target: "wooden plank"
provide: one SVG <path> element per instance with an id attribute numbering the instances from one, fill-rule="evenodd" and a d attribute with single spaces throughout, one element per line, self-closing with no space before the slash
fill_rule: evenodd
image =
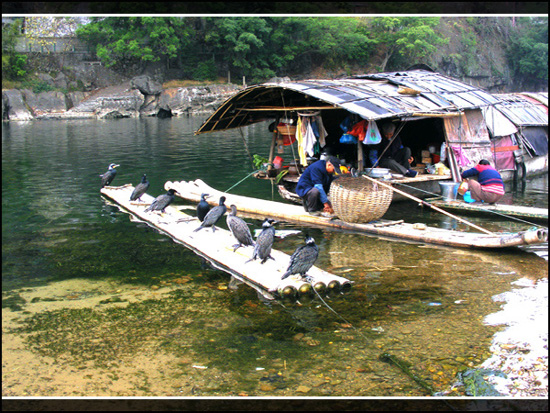
<path id="1" fill-rule="evenodd" d="M 257 215 L 259 219 L 270 217 L 296 223 L 342 230 L 378 236 L 386 238 L 456 247 L 489 249 L 494 248 L 501 248 L 547 242 L 547 230 L 532 230 L 515 233 L 498 233 L 494 235 L 456 231 L 407 223 L 378 227 L 374 225 L 377 221 L 363 224 L 348 223 L 340 220 L 323 217 L 318 217 L 305 213 L 303 207 L 279 202 L 264 200 L 220 192 L 209 186 L 201 180 L 187 181 L 174 182 L 169 181 L 164 184 L 166 189 L 172 188 L 178 190 L 178 196 L 192 202 L 199 202 L 201 193 L 207 193 L 211 196 L 207 201 L 213 205 L 217 204 L 220 196 L 225 196 L 227 205 L 235 204 L 240 211 L 246 212 Z"/>
<path id="2" fill-rule="evenodd" d="M 494 212 L 500 214 L 523 218 L 528 218 L 532 219 L 548 221 L 548 209 L 525 206 L 499 204 L 491 205 L 487 204 L 467 203 L 460 200 L 454 200 L 446 201 L 442 199 L 427 199 L 426 202 L 444 209 L 451 209 L 457 211 L 467 212 L 486 213 L 490 214 Z"/>
<path id="3" fill-rule="evenodd" d="M 213 266 L 230 274 L 260 291 L 268 293 L 268 299 L 282 295 L 285 290 L 295 292 L 306 291 L 310 285 L 314 287 L 325 288 L 335 281 L 342 287 L 347 287 L 351 285 L 351 281 L 328 272 L 314 266 L 306 274 L 312 278 L 311 284 L 294 276 L 281 280 L 282 276 L 288 267 L 290 256 L 278 250 L 272 250 L 271 255 L 275 260 L 268 260 L 262 265 L 259 260 L 247 262 L 252 256 L 253 247 L 242 247 L 233 252 L 233 246 L 237 242 L 228 230 L 217 227 L 215 233 L 210 229 L 204 229 L 194 232 L 201 222 L 195 217 L 187 214 L 172 205 L 166 208 L 166 214 L 144 211 L 155 198 L 146 194 L 141 197 L 144 202 L 138 203 L 128 201 L 134 188 L 131 184 L 119 187 L 106 187 L 101 189 L 101 194 L 115 202 L 124 212 L 128 212 L 140 220 L 165 233 L 178 242 L 184 245 L 213 264 Z"/>

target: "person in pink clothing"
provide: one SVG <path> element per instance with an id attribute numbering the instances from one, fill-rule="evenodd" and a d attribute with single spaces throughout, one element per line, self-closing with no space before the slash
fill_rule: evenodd
<path id="1" fill-rule="evenodd" d="M 503 196 L 505 192 L 504 184 L 500 173 L 490 165 L 489 161 L 482 159 L 475 167 L 462 172 L 461 176 L 463 180 L 467 181 L 471 196 L 474 200 L 480 202 L 482 201 L 491 204 L 498 202 Z M 477 179 L 467 179 L 477 177 Z"/>

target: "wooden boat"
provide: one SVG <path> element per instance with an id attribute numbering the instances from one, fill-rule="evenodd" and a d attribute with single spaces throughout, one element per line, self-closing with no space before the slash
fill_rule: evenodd
<path id="1" fill-rule="evenodd" d="M 164 214 L 144 211 L 155 198 L 146 194 L 142 196 L 142 202 L 138 203 L 128 200 L 134 188 L 130 184 L 118 187 L 105 187 L 101 189 L 101 194 L 111 200 L 123 211 L 132 214 L 134 220 L 141 221 L 166 234 L 179 243 L 184 245 L 211 263 L 215 268 L 227 272 L 237 279 L 256 289 L 269 299 L 288 296 L 293 297 L 312 294 L 313 290 L 319 291 L 326 290 L 345 290 L 351 287 L 351 281 L 347 279 L 330 273 L 314 266 L 308 272 L 309 282 L 303 280 L 296 276 L 291 276 L 281 280 L 289 264 L 290 256 L 280 251 L 272 250 L 271 255 L 275 260 L 268 259 L 263 265 L 259 260 L 246 262 L 252 258 L 253 247 L 241 247 L 234 252 L 233 247 L 235 240 L 229 231 L 217 227 L 215 232 L 209 229 L 193 232 L 201 224 L 197 218 L 183 212 L 174 206 L 168 206 Z"/>
<path id="2" fill-rule="evenodd" d="M 401 220 L 397 221 L 379 220 L 365 224 L 348 223 L 336 218 L 331 218 L 320 216 L 313 216 L 305 212 L 303 207 L 277 202 L 224 193 L 209 186 L 201 180 L 194 181 L 166 182 L 165 189 L 173 188 L 178 192 L 177 196 L 192 202 L 199 202 L 202 193 L 209 193 L 208 202 L 214 205 L 218 202 L 220 196 L 225 196 L 227 205 L 235 204 L 239 211 L 245 212 L 255 215 L 260 219 L 270 217 L 295 223 L 348 231 L 387 238 L 455 247 L 488 249 L 512 247 L 547 242 L 547 229 L 530 230 L 513 233 L 491 233 L 463 232 L 432 227 L 419 223 L 406 223 Z"/>
<path id="3" fill-rule="evenodd" d="M 548 209 L 525 206 L 500 204 L 489 205 L 489 204 L 468 203 L 461 200 L 446 200 L 439 198 L 426 199 L 425 201 L 431 204 L 446 210 L 450 210 L 469 213 L 475 213 L 488 214 L 495 213 L 501 215 L 509 216 L 538 221 L 548 221 Z"/>

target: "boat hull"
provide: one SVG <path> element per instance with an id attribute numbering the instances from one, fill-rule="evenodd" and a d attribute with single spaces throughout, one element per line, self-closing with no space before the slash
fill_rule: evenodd
<path id="1" fill-rule="evenodd" d="M 489 249 L 512 247 L 547 242 L 547 230 L 543 229 L 524 231 L 513 233 L 500 233 L 488 234 L 473 232 L 464 232 L 432 227 L 416 223 L 406 223 L 402 221 L 388 221 L 380 220 L 364 224 L 354 223 L 348 223 L 336 218 L 331 218 L 310 215 L 300 206 L 225 193 L 216 190 L 200 180 L 194 181 L 166 182 L 165 189 L 173 188 L 178 192 L 178 196 L 192 202 L 199 202 L 202 193 L 210 194 L 209 203 L 215 205 L 220 196 L 225 196 L 227 205 L 235 204 L 239 211 L 254 215 L 261 219 L 268 217 L 294 223 L 353 232 L 391 239 L 455 247 Z"/>

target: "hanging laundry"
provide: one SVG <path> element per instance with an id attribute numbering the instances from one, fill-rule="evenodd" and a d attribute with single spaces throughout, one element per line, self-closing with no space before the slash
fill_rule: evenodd
<path id="1" fill-rule="evenodd" d="M 311 157 L 321 151 L 319 150 L 327 144 L 325 139 L 328 134 L 324 126 L 319 112 L 314 113 L 298 113 L 298 119 L 296 135 L 296 139 L 298 143 L 298 152 L 301 164 L 307 167 L 307 155 Z"/>
<path id="2" fill-rule="evenodd" d="M 305 126 L 302 120 L 302 117 L 298 117 L 296 132 L 296 140 L 298 143 L 298 153 L 300 160 L 301 165 L 303 166 L 307 166 L 307 158 L 304 147 L 304 139 L 305 129 L 304 131 Z"/>

